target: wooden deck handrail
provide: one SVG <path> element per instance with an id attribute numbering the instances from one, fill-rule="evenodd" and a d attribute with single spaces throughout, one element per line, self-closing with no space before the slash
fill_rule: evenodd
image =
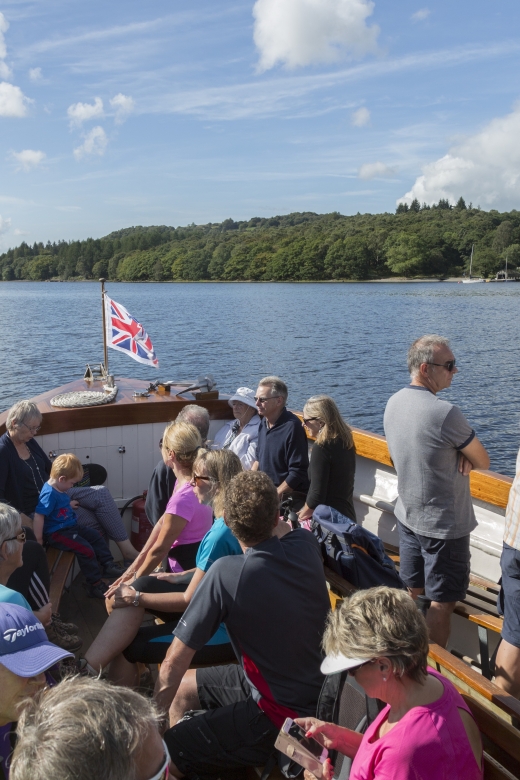
<path id="1" fill-rule="evenodd" d="M 506 716 L 506 720 L 513 718 L 520 721 L 520 701 L 485 678 L 463 661 L 454 656 L 450 652 L 432 642 L 429 651 L 429 663 L 441 672 L 464 692 L 473 696 L 501 717 Z M 520 733 L 516 733 L 520 739 Z"/>

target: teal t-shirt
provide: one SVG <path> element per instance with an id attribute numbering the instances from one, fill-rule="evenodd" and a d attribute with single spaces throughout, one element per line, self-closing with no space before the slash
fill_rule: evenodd
<path id="1" fill-rule="evenodd" d="M 200 544 L 196 559 L 196 567 L 207 573 L 213 563 L 220 558 L 230 555 L 242 554 L 242 549 L 239 543 L 225 523 L 223 517 L 216 519 L 212 527 L 207 533 Z M 229 642 L 229 637 L 223 622 L 207 644 L 211 645 L 224 644 Z"/>
<path id="2" fill-rule="evenodd" d="M 220 558 L 229 555 L 241 554 L 242 550 L 239 543 L 225 523 L 223 517 L 215 520 L 212 527 L 206 534 L 202 540 L 199 547 L 196 558 L 196 567 L 205 572 L 207 572 L 212 564 Z"/>
<path id="3" fill-rule="evenodd" d="M 0 603 L 11 603 L 25 608 L 32 612 L 30 605 L 22 594 L 5 586 L 0 584 Z"/>

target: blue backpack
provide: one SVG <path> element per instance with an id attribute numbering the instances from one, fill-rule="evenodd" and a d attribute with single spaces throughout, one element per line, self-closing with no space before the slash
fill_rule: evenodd
<path id="1" fill-rule="evenodd" d="M 357 588 L 364 589 L 383 585 L 400 589 L 407 589 L 399 576 L 393 562 L 386 553 L 380 538 L 331 507 L 319 504 L 314 511 L 310 527 L 319 542 L 325 565 Z"/>

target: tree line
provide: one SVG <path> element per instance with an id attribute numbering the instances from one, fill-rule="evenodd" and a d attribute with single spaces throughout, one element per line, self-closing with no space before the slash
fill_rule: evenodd
<path id="1" fill-rule="evenodd" d="M 31 246 L 24 242 L 0 255 L 0 276 L 2 280 L 96 279 L 101 277 L 122 281 L 173 281 L 234 280 L 278 281 L 363 280 L 394 277 L 445 277 L 468 273 L 471 250 L 474 245 L 473 273 L 489 277 L 505 266 L 506 258 L 510 269 L 520 266 L 520 211 L 503 212 L 487 211 L 468 206 L 461 197 L 454 207 L 446 199 L 431 207 L 414 200 L 410 206 L 400 203 L 395 213 L 343 215 L 337 212 L 321 215 L 309 212 L 237 222 L 230 218 L 222 222 L 173 228 L 165 226 L 132 227 L 114 232 L 103 238 L 80 241 L 36 243 Z"/>

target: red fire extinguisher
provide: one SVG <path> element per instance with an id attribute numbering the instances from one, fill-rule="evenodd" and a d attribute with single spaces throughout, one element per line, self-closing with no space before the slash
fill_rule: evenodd
<path id="1" fill-rule="evenodd" d="M 131 530 L 131 542 L 134 548 L 140 551 L 146 543 L 152 531 L 153 527 L 146 514 L 145 509 L 145 503 L 147 491 L 144 490 L 143 497 L 134 501 L 132 505 Z"/>

